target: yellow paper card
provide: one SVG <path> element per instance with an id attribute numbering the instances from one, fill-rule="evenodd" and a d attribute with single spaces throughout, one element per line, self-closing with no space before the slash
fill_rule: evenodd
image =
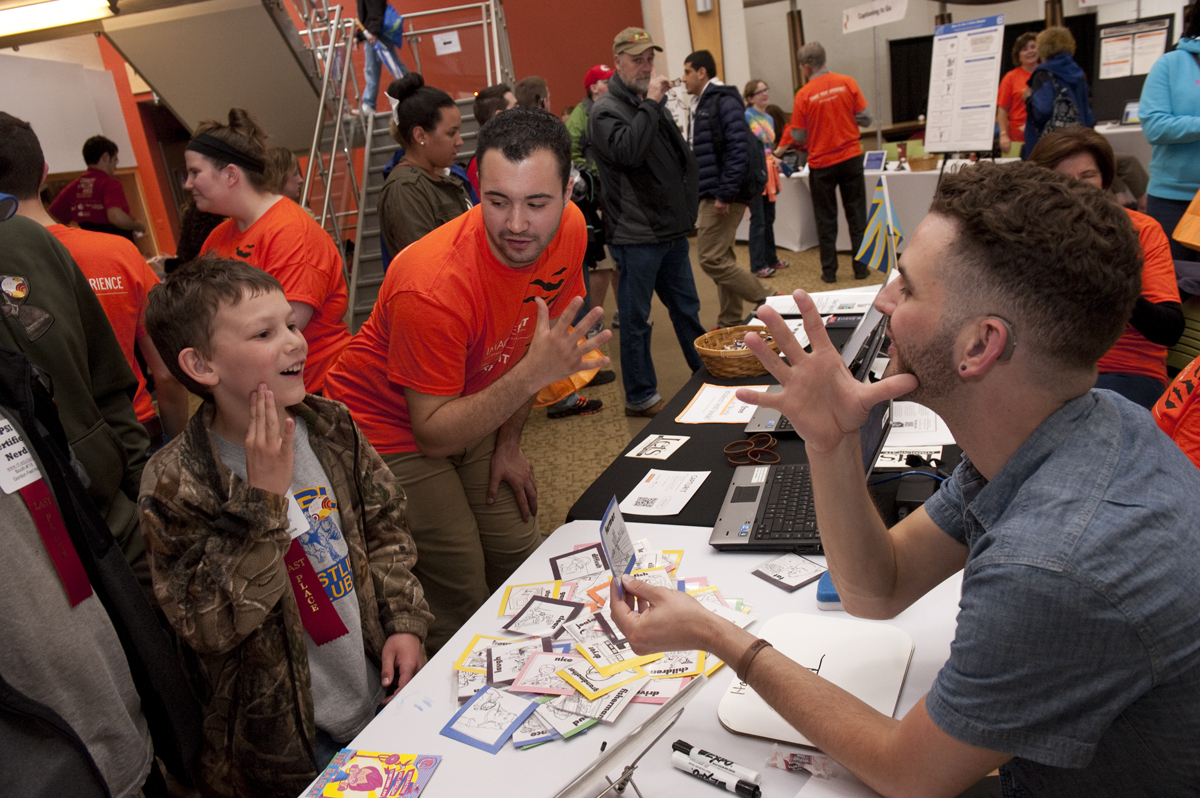
<path id="1" fill-rule="evenodd" d="M 517 585 L 510 585 L 504 592 L 498 617 L 508 617 L 514 615 L 522 609 L 534 596 L 558 599 L 562 586 L 562 579 L 549 582 L 532 583 Z"/>
<path id="2" fill-rule="evenodd" d="M 616 690 L 625 685 L 643 678 L 647 676 L 647 672 L 639 667 L 626 671 L 618 672 L 609 677 L 602 677 L 595 668 L 583 663 L 576 663 L 556 672 L 558 676 L 572 686 L 591 701 Z"/>
<path id="3" fill-rule="evenodd" d="M 584 658 L 604 677 L 608 677 L 614 674 L 653 662 L 663 657 L 663 652 L 638 657 L 633 654 L 631 649 L 617 647 L 608 640 L 589 641 L 585 644 L 577 644 L 577 648 Z"/>
<path id="4" fill-rule="evenodd" d="M 465 671 L 472 673 L 487 674 L 487 658 L 486 649 L 492 645 L 492 641 L 511 640 L 511 638 L 503 638 L 481 635 L 476 635 L 453 666 L 453 670 Z"/>

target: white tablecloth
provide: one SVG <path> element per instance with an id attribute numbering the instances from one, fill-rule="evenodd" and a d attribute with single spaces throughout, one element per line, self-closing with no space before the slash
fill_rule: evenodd
<path id="1" fill-rule="evenodd" d="M 612 726 L 599 725 L 567 741 L 556 741 L 522 752 L 508 745 L 494 756 L 438 734 L 457 709 L 452 665 L 475 634 L 504 635 L 497 631 L 501 592 L 497 592 L 352 743 L 351 748 L 399 753 L 443 755 L 443 759 L 423 797 L 488 795 L 536 798 L 554 795 L 598 755 L 603 741 L 613 744 L 657 709 L 654 705 L 632 704 Z M 715 709 L 735 676 L 729 665 L 719 670 L 686 709 L 681 719 L 642 761 L 635 780 L 645 796 L 719 794 L 712 788 L 700 786 L 693 777 L 673 769 L 669 762 L 671 741 L 680 738 L 762 772 L 764 796 L 794 796 L 808 777 L 764 767 L 772 742 L 736 735 L 721 728 Z M 766 619 L 785 612 L 817 613 L 814 583 L 789 594 L 750 574 L 759 564 L 778 555 L 718 553 L 707 544 L 710 528 L 628 523 L 633 539 L 647 538 L 658 549 L 685 549 L 679 576 L 706 576 L 728 597 L 744 598 L 760 621 L 748 628 L 753 633 Z M 915 649 L 895 715 L 904 716 L 927 691 L 949 654 L 961 588 L 961 575 L 955 575 L 889 623 L 906 631 L 915 642 Z M 576 543 L 598 542 L 599 521 L 577 521 L 559 528 L 510 579 L 508 585 L 550 580 L 548 557 L 570 551 Z"/>

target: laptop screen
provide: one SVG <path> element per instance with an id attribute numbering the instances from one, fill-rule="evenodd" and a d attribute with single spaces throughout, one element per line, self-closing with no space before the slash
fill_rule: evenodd
<path id="1" fill-rule="evenodd" d="M 876 404 L 871 411 L 867 420 L 860 429 L 860 440 L 862 452 L 864 472 L 869 480 L 891 427 L 892 404 L 890 400 Z"/>
<path id="2" fill-rule="evenodd" d="M 865 380 L 878 353 L 886 330 L 887 317 L 872 305 L 864 315 L 842 350 L 843 360 L 857 380 Z"/>

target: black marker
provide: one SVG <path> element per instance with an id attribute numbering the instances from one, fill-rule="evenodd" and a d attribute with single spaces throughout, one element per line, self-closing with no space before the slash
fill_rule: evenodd
<path id="1" fill-rule="evenodd" d="M 743 780 L 729 780 L 727 775 L 713 770 L 693 760 L 687 755 L 678 751 L 673 751 L 671 755 L 671 764 L 677 769 L 688 773 L 715 786 L 734 793 L 743 798 L 761 798 L 762 792 L 759 786 Z"/>

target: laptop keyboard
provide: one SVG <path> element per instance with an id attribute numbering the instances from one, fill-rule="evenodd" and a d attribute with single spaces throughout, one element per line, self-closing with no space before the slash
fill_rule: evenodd
<path id="1" fill-rule="evenodd" d="M 795 430 L 789 419 L 785 416 L 781 415 L 776 425 L 775 430 L 776 433 L 781 432 L 794 432 Z"/>
<path id="2" fill-rule="evenodd" d="M 799 544 L 810 543 L 819 540 L 809 466 L 805 464 L 774 466 L 768 493 L 760 508 L 760 513 L 751 536 L 754 541 L 794 541 Z"/>

